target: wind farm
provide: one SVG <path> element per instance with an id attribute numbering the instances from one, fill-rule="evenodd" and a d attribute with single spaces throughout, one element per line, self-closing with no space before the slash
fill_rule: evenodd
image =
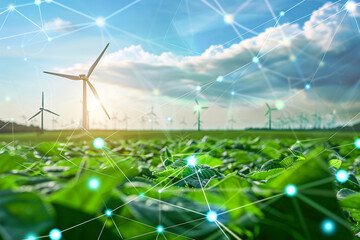
<path id="1" fill-rule="evenodd" d="M 236 1 L 215 0 L 183 1 L 129 0 L 125 1 L 5 0 L 0 2 L 0 77 L 0 240 L 140 239 L 145 240 L 242 240 L 285 239 L 310 240 L 355 239 L 359 237 L 360 181 L 359 159 L 360 149 L 359 47 L 360 3 L 353 0 L 327 1 L 294 0 Z"/>

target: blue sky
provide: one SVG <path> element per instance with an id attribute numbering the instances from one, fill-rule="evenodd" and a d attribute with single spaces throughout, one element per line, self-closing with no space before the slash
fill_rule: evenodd
<path id="1" fill-rule="evenodd" d="M 300 1 L 271 0 L 265 1 L 191 0 L 138 0 L 113 1 L 108 0 L 66 1 L 62 0 L 52 1 L 5 1 L 0 2 L 0 80 L 1 84 L 0 95 L 1 118 L 24 122 L 21 116 L 30 117 L 40 105 L 41 90 L 45 92 L 47 107 L 61 115 L 57 124 L 66 126 L 81 119 L 81 84 L 43 74 L 42 70 L 57 71 L 74 74 L 86 73 L 88 68 L 109 41 L 110 46 L 91 79 L 111 114 L 117 114 L 121 119 L 125 113 L 131 118 L 130 128 L 141 127 L 141 120 L 153 104 L 158 116 L 159 128 L 168 127 L 166 119 L 170 115 L 174 120 L 174 127 L 179 127 L 180 120 L 185 119 L 190 129 L 195 118 L 192 113 L 195 98 L 211 108 L 202 114 L 205 128 L 226 128 L 231 115 L 237 120 L 236 127 L 263 126 L 267 120 L 264 116 L 266 102 L 275 105 L 280 102 L 286 103 L 284 109 L 276 113 L 275 117 L 295 117 L 302 112 L 309 115 L 316 112 L 330 119 L 330 113 L 337 113 L 338 124 L 344 123 L 358 112 L 360 99 L 356 94 L 359 82 L 359 71 L 356 65 L 359 59 L 358 2 L 353 2 L 352 8 L 346 8 L 347 1 Z M 90 123 L 97 127 L 113 126 L 115 121 L 105 121 L 105 115 L 89 92 Z M 215 82 L 218 75 L 224 76 L 224 82 Z M 259 56 L 259 63 L 252 63 L 253 56 Z M 105 19 L 102 27 L 97 24 L 97 19 Z M 46 123 L 50 128 L 52 117 L 47 117 Z M 304 89 L 306 84 L 311 84 L 311 92 Z M 202 86 L 198 92 L 196 86 Z"/>

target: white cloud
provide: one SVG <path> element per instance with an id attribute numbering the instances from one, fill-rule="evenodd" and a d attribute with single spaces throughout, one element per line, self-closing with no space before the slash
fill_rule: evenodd
<path id="1" fill-rule="evenodd" d="M 192 100 L 197 94 L 194 88 L 198 85 L 205 85 L 202 97 L 212 101 L 230 97 L 230 91 L 256 98 L 279 98 L 299 92 L 313 77 L 312 90 L 306 93 L 310 99 L 320 98 L 330 102 L 359 100 L 350 89 L 356 86 L 360 76 L 359 61 L 359 34 L 355 24 L 353 16 L 347 15 L 339 4 L 326 3 L 319 9 L 315 11 L 303 27 L 296 24 L 285 24 L 269 28 L 255 37 L 243 40 L 227 48 L 220 46 L 211 46 L 199 56 L 177 56 L 170 52 L 166 52 L 158 55 L 147 52 L 140 46 L 131 46 L 106 55 L 93 74 L 93 79 L 119 85 L 126 88 L 131 88 L 151 92 L 158 88 L 163 95 L 176 98 L 185 95 Z M 60 71 L 74 74 L 79 73 L 86 73 L 91 63 L 77 64 L 67 69 L 57 69 Z M 216 80 L 218 75 L 228 75 L 222 83 L 216 83 L 212 86 L 207 88 L 207 84 Z M 254 55 L 261 56 L 259 65 L 250 62 Z M 293 62 L 289 59 L 293 56 L 297 60 Z M 323 63 L 319 62 L 326 53 Z M 333 38 L 329 49 L 328 46 Z"/>
<path id="2" fill-rule="evenodd" d="M 65 32 L 72 31 L 75 29 L 76 29 L 72 24 L 70 21 L 67 21 L 62 19 L 58 17 L 50 21 L 44 23 L 44 27 L 45 31 Z"/>

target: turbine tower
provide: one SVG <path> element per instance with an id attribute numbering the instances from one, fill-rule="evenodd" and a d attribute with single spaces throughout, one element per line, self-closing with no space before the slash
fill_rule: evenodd
<path id="1" fill-rule="evenodd" d="M 266 105 L 268 109 L 268 110 L 265 114 L 265 116 L 269 115 L 269 130 L 271 130 L 271 112 L 274 110 L 279 110 L 276 108 L 271 108 L 267 102 Z"/>
<path id="2" fill-rule="evenodd" d="M 59 115 L 49 110 L 44 108 L 44 92 L 42 92 L 42 106 L 40 107 L 40 111 L 35 114 L 35 115 L 28 119 L 28 121 L 32 120 L 34 118 L 38 115 L 41 114 L 41 133 L 44 133 L 43 122 L 43 113 L 44 111 L 48 112 L 57 116 L 59 116 Z"/>
<path id="3" fill-rule="evenodd" d="M 153 130 L 153 123 L 155 120 L 157 116 L 154 112 L 154 108 L 155 107 L 151 106 L 151 111 L 147 114 L 149 118 L 148 120 L 151 125 L 151 130 Z"/>
<path id="4" fill-rule="evenodd" d="M 90 82 L 89 79 L 92 73 L 100 60 L 105 52 L 109 45 L 109 43 L 108 43 L 100 55 L 93 64 L 90 68 L 87 74 L 80 74 L 79 76 L 73 75 L 69 75 L 65 74 L 48 72 L 44 71 L 44 73 L 53 75 L 65 78 L 76 81 L 81 80 L 83 81 L 83 107 L 82 124 L 84 129 L 88 129 L 89 127 L 89 123 L 87 107 L 87 97 L 86 93 L 87 89 L 87 83 L 96 98 L 99 102 L 103 110 L 109 119 L 110 121 L 111 119 L 102 102 L 97 92 L 94 87 Z"/>
<path id="5" fill-rule="evenodd" d="M 197 114 L 197 123 L 196 121 L 194 125 L 198 125 L 197 126 L 198 131 L 200 131 L 201 125 L 202 122 L 200 118 L 200 114 L 201 110 L 206 109 L 208 109 L 208 107 L 204 107 L 199 105 L 199 103 L 197 99 L 195 99 L 196 104 L 195 109 L 193 113 L 196 114 Z"/>

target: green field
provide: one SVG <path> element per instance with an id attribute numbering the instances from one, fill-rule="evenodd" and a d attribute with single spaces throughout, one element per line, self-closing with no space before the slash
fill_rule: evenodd
<path id="1" fill-rule="evenodd" d="M 5 227 L 0 227 L 0 239 L 8 240 L 19 239 L 49 239 L 52 229 L 58 229 L 64 239 L 162 239 L 166 240 L 197 239 L 215 240 L 266 239 L 352 239 L 360 229 L 360 188 L 358 164 L 359 149 L 353 144 L 358 135 L 354 132 L 314 131 L 121 131 L 92 131 L 87 133 L 79 131 L 58 132 L 13 134 L 0 134 L 0 222 Z M 345 181 L 337 180 L 340 170 L 345 170 L 348 176 Z M 104 146 L 97 144 L 93 145 L 94 138 L 105 138 Z"/>
<path id="2" fill-rule="evenodd" d="M 187 130 L 167 131 L 148 131 L 144 130 L 140 131 L 126 131 L 104 130 L 96 130 L 88 132 L 77 130 L 66 130 L 62 131 L 48 131 L 43 134 L 37 133 L 30 133 L 0 134 L 0 141 L 6 141 L 8 142 L 13 140 L 25 143 L 38 143 L 44 141 L 67 141 L 71 136 L 71 141 L 91 141 L 98 136 L 112 141 L 121 140 L 171 139 L 200 139 L 206 136 L 214 137 L 222 139 L 223 138 L 233 139 L 238 138 L 260 137 L 262 139 L 285 139 L 304 140 L 314 140 L 325 141 L 330 138 L 342 140 L 353 140 L 360 136 L 360 132 L 343 132 L 335 130 L 329 131 L 324 130 L 320 131 L 302 130 L 296 130 L 292 131 L 284 130 L 271 130 L 273 131 L 264 130 L 226 131 L 219 131 L 215 130 L 211 131 L 191 131 Z"/>

